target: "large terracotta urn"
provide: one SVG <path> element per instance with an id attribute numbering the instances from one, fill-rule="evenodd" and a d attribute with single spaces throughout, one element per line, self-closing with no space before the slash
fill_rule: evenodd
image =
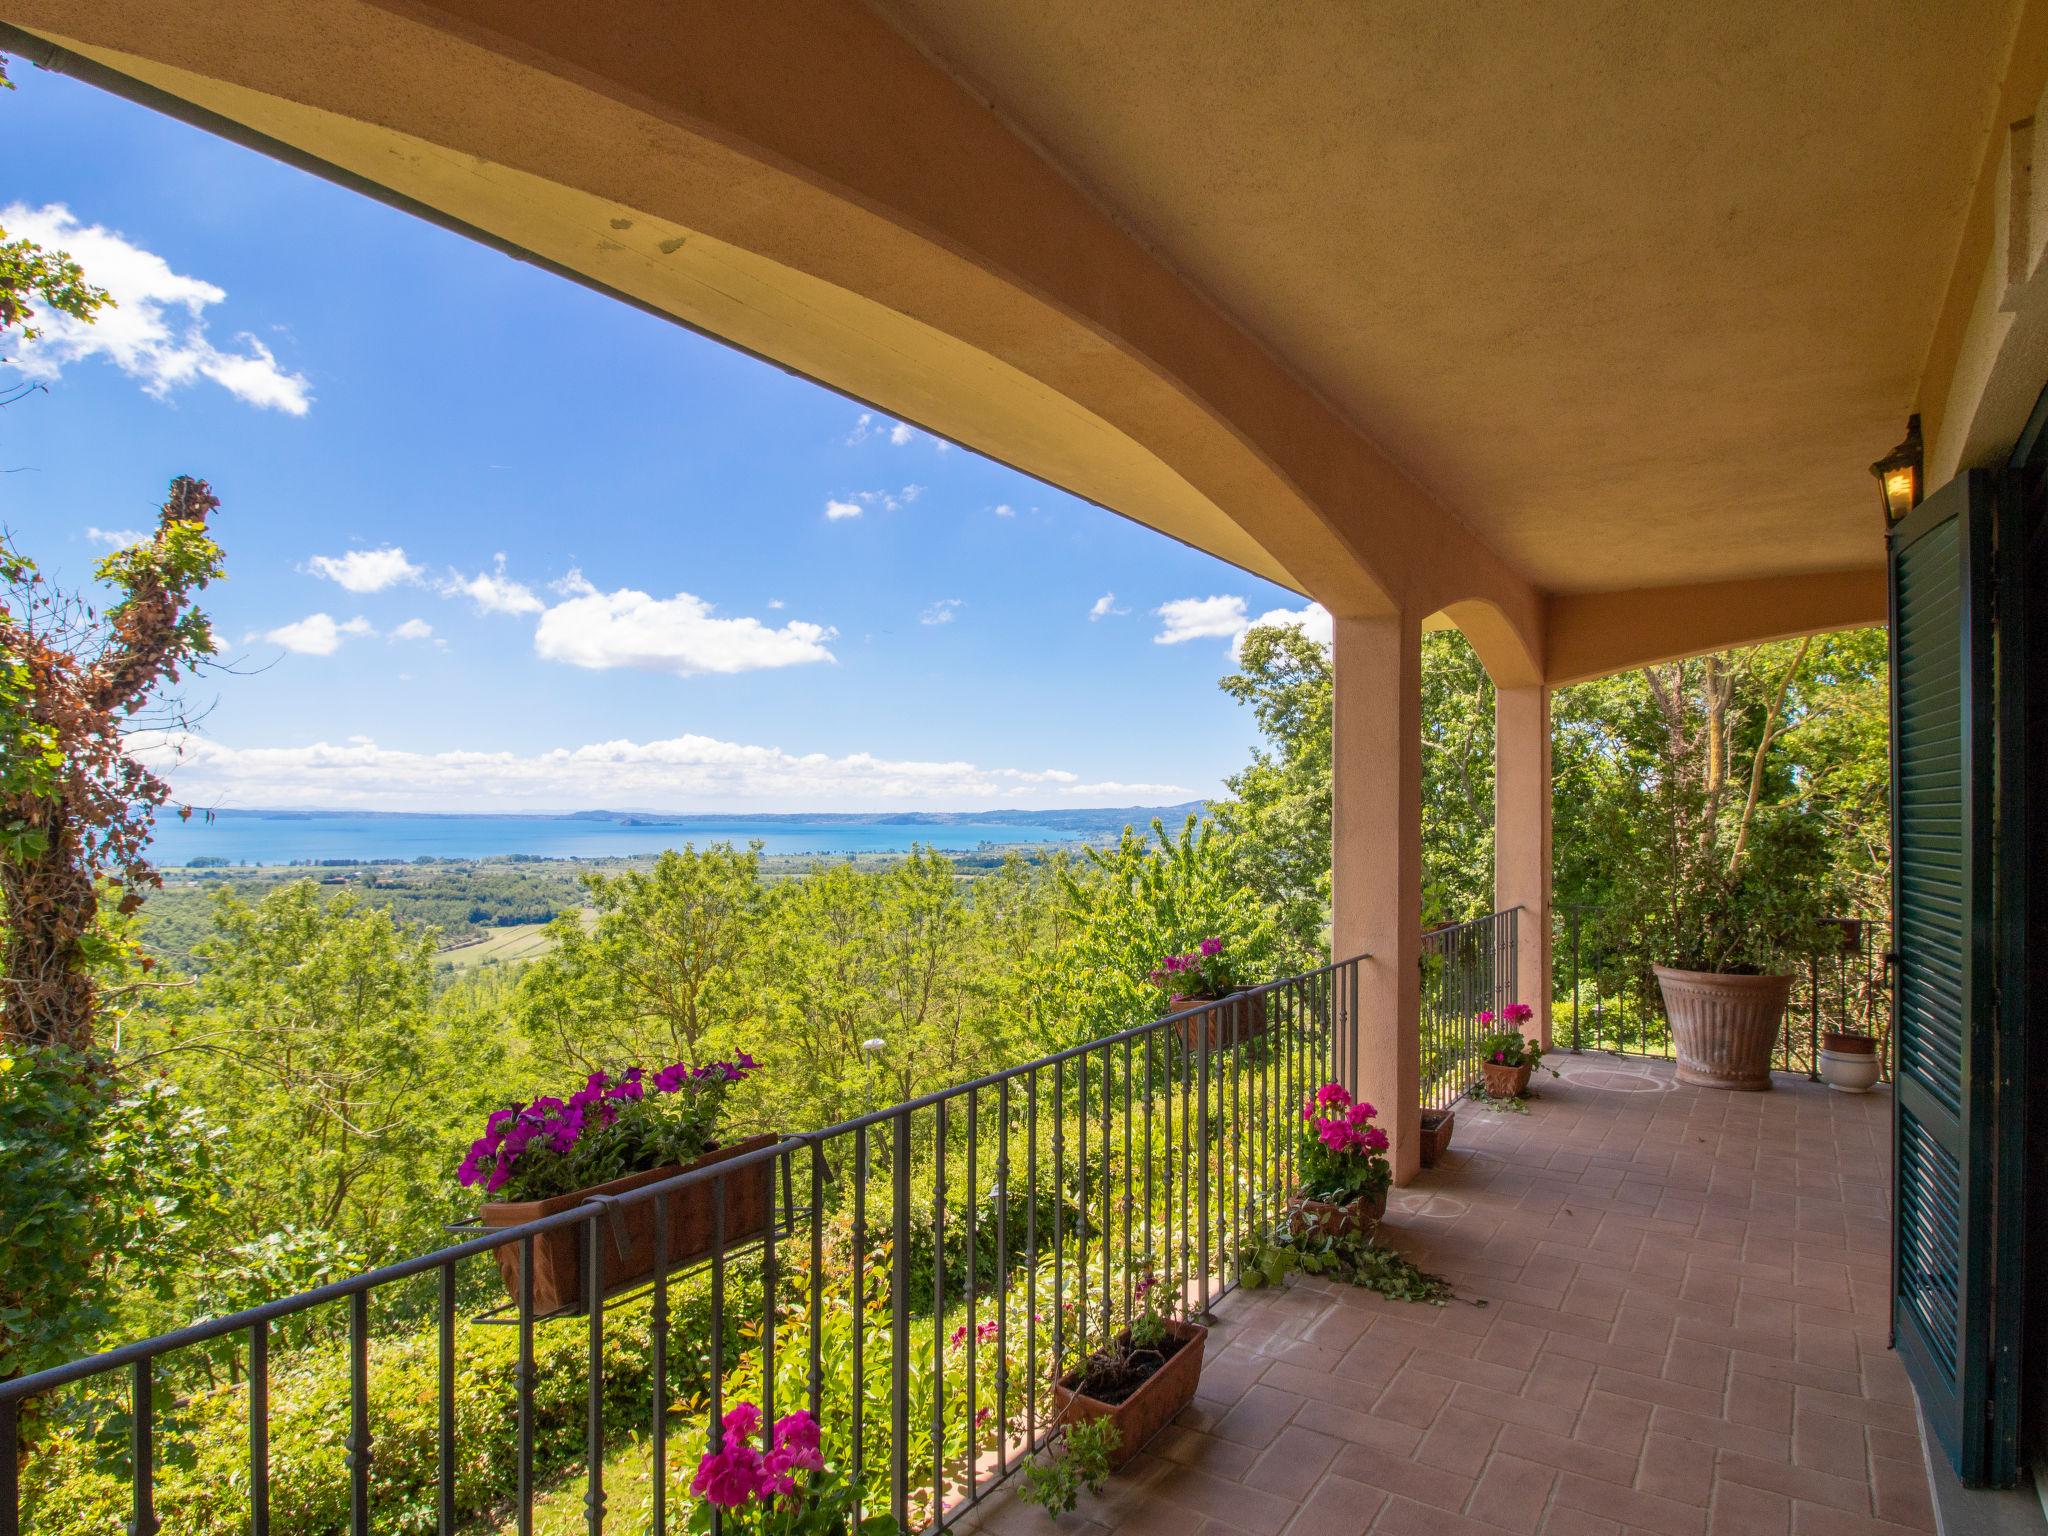
<path id="1" fill-rule="evenodd" d="M 1677 1080 L 1684 1085 L 1759 1092 L 1771 1088 L 1770 1067 L 1794 980 L 1790 975 L 1758 976 L 1689 971 L 1655 966 L 1675 1046 Z"/>

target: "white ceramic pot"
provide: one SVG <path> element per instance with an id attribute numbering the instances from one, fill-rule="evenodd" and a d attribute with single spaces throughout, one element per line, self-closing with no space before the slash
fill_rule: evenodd
<path id="1" fill-rule="evenodd" d="M 1867 1093 L 1880 1078 L 1880 1064 L 1876 1054 L 1843 1052 L 1822 1048 L 1819 1052 L 1819 1069 L 1821 1077 L 1834 1090 L 1848 1093 Z"/>

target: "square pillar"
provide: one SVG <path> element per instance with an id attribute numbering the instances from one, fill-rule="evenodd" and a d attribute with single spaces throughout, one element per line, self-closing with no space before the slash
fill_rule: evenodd
<path id="1" fill-rule="evenodd" d="M 1335 620 L 1333 664 L 1333 958 L 1369 957 L 1360 966 L 1351 1058 L 1356 1064 L 1351 1090 L 1374 1105 L 1392 1143 L 1389 1154 L 1396 1183 L 1406 1184 L 1419 1169 L 1421 893 L 1421 651 L 1419 622 L 1404 618 Z"/>
<path id="2" fill-rule="evenodd" d="M 1547 687 L 1499 687 L 1496 692 L 1495 909 L 1517 912 L 1517 1000 L 1535 1011 L 1525 1031 L 1547 1048 L 1551 1044 L 1552 948 L 1552 809 L 1550 696 Z"/>

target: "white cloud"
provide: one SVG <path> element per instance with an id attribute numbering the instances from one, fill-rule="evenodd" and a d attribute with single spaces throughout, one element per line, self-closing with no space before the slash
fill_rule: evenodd
<path id="1" fill-rule="evenodd" d="M 180 798 L 196 803 L 249 808 L 298 807 L 460 811 L 498 809 L 559 810 L 630 807 L 669 812 L 713 808 L 840 810 L 1157 803 L 1186 798 L 1190 791 L 1172 784 L 1085 780 L 1069 770 L 986 767 L 963 761 L 891 760 L 864 753 L 835 757 L 689 735 L 649 742 L 614 740 L 526 755 L 480 751 L 407 752 L 360 740 L 295 747 L 232 747 L 203 737 L 157 735 L 134 741 L 145 759 L 171 779 Z"/>
<path id="2" fill-rule="evenodd" d="M 494 555 L 493 569 L 466 579 L 453 571 L 437 588 L 444 596 L 468 598 L 480 613 L 520 615 L 542 613 L 547 606 L 530 588 L 505 574 L 506 556 L 501 553 Z"/>
<path id="3" fill-rule="evenodd" d="M 782 610 L 785 606 L 784 600 L 777 598 L 768 600 L 766 605 L 769 610 Z"/>
<path id="4" fill-rule="evenodd" d="M 334 582 L 350 592 L 361 594 L 377 592 L 401 583 L 417 582 L 421 575 L 421 568 L 407 560 L 402 547 L 389 546 L 373 550 L 355 550 L 340 556 L 316 555 L 309 560 L 307 568 L 312 574 Z"/>
<path id="5" fill-rule="evenodd" d="M 360 616 L 338 623 L 326 612 L 317 612 L 301 620 L 267 631 L 263 638 L 298 654 L 325 656 L 333 654 L 347 638 L 367 636 L 376 632 L 366 619 Z"/>
<path id="6" fill-rule="evenodd" d="M 1130 610 L 1115 605 L 1115 593 L 1112 591 L 1104 593 L 1091 607 L 1088 614 L 1091 623 L 1105 617 L 1126 615 Z"/>
<path id="7" fill-rule="evenodd" d="M 535 650 L 540 657 L 590 669 L 636 668 L 684 676 L 711 673 L 724 674 L 835 660 L 827 645 L 837 631 L 794 619 L 775 629 L 752 617 L 714 618 L 712 605 L 687 592 L 659 600 L 644 592 L 623 588 L 606 594 L 579 578 L 574 597 L 544 610 L 535 633 Z"/>
<path id="8" fill-rule="evenodd" d="M 1253 627 L 1282 626 L 1297 628 L 1326 647 L 1333 642 L 1332 616 L 1320 604 L 1311 603 L 1299 610 L 1275 609 L 1251 618 L 1245 599 L 1234 595 L 1219 595 L 1202 598 L 1185 598 L 1168 601 L 1154 612 L 1163 622 L 1163 629 L 1153 637 L 1156 644 L 1169 645 L 1205 638 L 1228 639 L 1233 657 L 1241 652 L 1244 634 Z M 1098 610 L 1114 596 L 1108 593 L 1097 605 Z"/>
<path id="9" fill-rule="evenodd" d="M 994 515 L 1004 518 L 1015 518 L 1015 509 L 1007 504 L 998 504 L 993 509 Z"/>
<path id="10" fill-rule="evenodd" d="M 12 239 L 27 239 L 65 251 L 82 265 L 89 282 L 107 290 L 115 302 L 87 323 L 39 305 L 36 323 L 43 333 L 37 340 L 20 342 L 9 364 L 30 379 L 55 380 L 67 364 L 103 356 L 159 399 L 203 376 L 249 404 L 301 416 L 311 408 L 311 383 L 301 374 L 285 371 L 265 343 L 245 333 L 236 336 L 236 350 L 221 350 L 207 335 L 205 310 L 226 300 L 226 291 L 208 281 L 176 273 L 163 258 L 100 225 L 82 225 L 65 205 L 53 204 L 33 210 L 17 202 L 0 211 L 0 222 Z"/>
<path id="11" fill-rule="evenodd" d="M 433 638 L 433 629 L 430 623 L 416 617 L 405 620 L 390 631 L 389 636 L 392 640 L 407 641 L 421 641 Z"/>
<path id="12" fill-rule="evenodd" d="M 860 517 L 865 510 L 878 509 L 893 512 L 917 500 L 925 489 L 921 484 L 911 483 L 894 492 L 886 490 L 868 490 L 851 492 L 848 499 L 827 499 L 825 516 L 832 521 Z"/>
<path id="13" fill-rule="evenodd" d="M 1163 628 L 1154 638 L 1156 644 L 1171 645 L 1206 638 L 1233 638 L 1246 627 L 1246 603 L 1242 597 L 1232 595 L 1170 600 L 1154 611 L 1163 622 Z"/>
<path id="14" fill-rule="evenodd" d="M 939 626 L 953 622 L 958 610 L 964 606 L 964 601 L 956 598 L 940 599 L 928 607 L 920 615 L 920 623 L 927 626 Z"/>
<path id="15" fill-rule="evenodd" d="M 84 536 L 91 542 L 111 548 L 125 548 L 152 538 L 151 533 L 133 529 L 102 529 L 95 526 L 87 526 Z"/>
<path id="16" fill-rule="evenodd" d="M 1331 646 L 1334 638 L 1332 616 L 1320 603 L 1311 603 L 1300 610 L 1274 609 L 1250 620 L 1245 629 L 1277 626 L 1295 628 L 1325 647 Z M 1233 656 L 1241 651 L 1244 635 L 1242 630 L 1232 641 Z"/>
<path id="17" fill-rule="evenodd" d="M 902 447 L 914 442 L 922 434 L 910 424 L 881 417 L 870 411 L 863 411 L 858 415 L 852 428 L 843 440 L 846 446 L 859 446 L 873 439 L 885 439 L 891 446 Z M 932 442 L 941 452 L 950 446 L 943 440 L 934 438 Z"/>

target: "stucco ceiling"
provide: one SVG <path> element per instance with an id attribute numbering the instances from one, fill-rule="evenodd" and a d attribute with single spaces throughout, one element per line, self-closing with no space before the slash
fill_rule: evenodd
<path id="1" fill-rule="evenodd" d="M 1862 566 L 1882 560 L 1877 501 L 1865 467 L 1899 438 L 1952 269 L 2016 17 L 2009 0 L 1828 0 L 1805 5 L 1319 3 L 877 0 L 899 28 L 1544 588 L 1568 593 Z"/>

